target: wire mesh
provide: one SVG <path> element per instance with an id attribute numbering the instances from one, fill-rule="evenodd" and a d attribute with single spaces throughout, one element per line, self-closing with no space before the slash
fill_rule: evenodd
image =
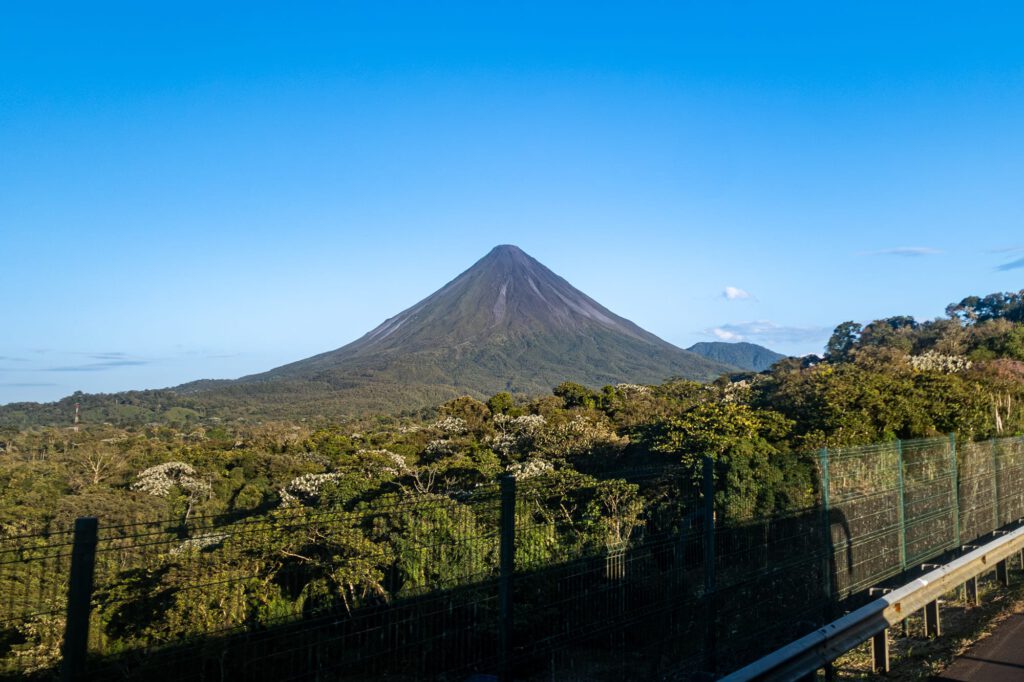
<path id="1" fill-rule="evenodd" d="M 824 515 L 820 506 L 715 529 L 723 550 L 716 553 L 718 589 L 711 617 L 715 633 L 718 663 L 711 672 L 724 672 L 743 665 L 821 625 L 830 616 L 828 587 L 831 572 Z"/>
<path id="2" fill-rule="evenodd" d="M 903 570 L 905 556 L 902 529 L 903 518 L 901 492 L 900 452 L 897 442 L 829 451 L 829 467 L 830 533 L 835 574 L 834 593 L 839 599 L 865 589 Z"/>
<path id="3" fill-rule="evenodd" d="M 701 658 L 705 631 L 700 609 L 704 586 L 704 525 L 699 498 L 689 471 L 675 468 L 641 472 L 633 471 L 597 480 L 573 474 L 523 481 L 517 493 L 516 522 L 515 631 L 513 641 L 514 667 L 519 675 L 587 679 L 622 679 L 623 675 L 655 676 L 665 661 Z"/>
<path id="4" fill-rule="evenodd" d="M 1005 438 L 992 441 L 995 458 L 997 478 L 996 488 L 997 492 L 998 526 L 1015 523 L 1024 518 L 1024 438 Z"/>
<path id="5" fill-rule="evenodd" d="M 962 444 L 958 449 L 959 479 L 959 511 L 961 536 L 964 540 L 980 538 L 990 533 L 998 527 L 996 461 L 992 441 L 981 441 Z"/>
<path id="6" fill-rule="evenodd" d="M 0 675 L 27 675 L 51 669 L 58 664 L 66 614 L 68 579 L 72 547 L 72 534 L 68 532 L 49 532 L 0 538 L 0 655 Z"/>
<path id="7" fill-rule="evenodd" d="M 155 667 L 177 679 L 206 677 L 210 665 L 229 666 L 233 675 L 248 679 L 288 679 L 315 671 L 345 670 L 349 676 L 371 678 L 383 672 L 419 677 L 445 670 L 491 667 L 496 657 L 496 488 L 491 486 L 460 497 L 428 495 L 376 505 L 372 511 L 342 512 L 303 508 L 282 509 L 263 517 L 241 520 L 228 517 L 196 518 L 184 523 L 147 523 L 102 529 L 97 555 L 90 650 L 100 661 L 93 676 L 141 675 Z"/>
<path id="8" fill-rule="evenodd" d="M 682 465 L 586 475 L 566 468 L 519 479 L 514 501 L 514 573 L 504 575 L 511 588 L 511 622 L 502 618 L 501 493 L 496 484 L 465 491 L 395 495 L 358 509 L 281 508 L 260 515 L 199 517 L 100 527 L 90 625 L 89 667 L 93 678 L 209 679 L 450 679 L 509 668 L 521 679 L 691 678 L 700 672 L 725 673 L 819 626 L 835 615 L 836 603 L 1024 516 L 1024 438 L 961 444 L 940 437 L 828 451 L 800 485 L 814 490 L 812 506 L 760 515 L 754 498 L 726 475 L 716 477 L 713 499 L 704 499 L 699 473 Z M 47 677 L 59 668 L 73 539 L 69 531 L 0 538 L 0 677 Z"/>
<path id="9" fill-rule="evenodd" d="M 953 444 L 950 438 L 932 439 L 900 442 L 903 477 L 903 510 L 905 561 L 906 566 L 915 566 L 954 547 L 957 536 L 956 528 L 957 514 L 955 490 L 956 480 Z"/>

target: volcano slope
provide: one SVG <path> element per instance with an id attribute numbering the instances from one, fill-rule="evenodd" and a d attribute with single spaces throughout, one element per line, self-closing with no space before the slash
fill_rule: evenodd
<path id="1" fill-rule="evenodd" d="M 335 350 L 230 382 L 200 382 L 175 389 L 211 404 L 240 402 L 267 416 L 293 416 L 297 414 L 350 413 L 412 411 L 463 395 L 484 398 L 500 391 L 535 394 L 546 393 L 565 380 L 592 386 L 620 383 L 657 383 L 673 377 L 707 381 L 736 368 L 678 348 L 605 308 L 514 245 L 500 245 L 438 291 L 349 344 Z"/>

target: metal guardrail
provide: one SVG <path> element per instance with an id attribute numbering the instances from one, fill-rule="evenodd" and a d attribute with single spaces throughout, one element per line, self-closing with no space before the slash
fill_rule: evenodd
<path id="1" fill-rule="evenodd" d="M 888 628 L 900 623 L 913 613 L 923 609 L 925 613 L 926 630 L 931 634 L 940 635 L 938 597 L 967 584 L 969 594 L 977 595 L 977 576 L 994 569 L 1000 581 L 1007 583 L 1007 557 L 1024 550 L 1024 526 L 1006 534 L 944 565 L 848 614 L 723 678 L 721 682 L 774 681 L 796 680 L 811 675 L 851 649 L 872 638 L 875 670 L 888 671 Z"/>

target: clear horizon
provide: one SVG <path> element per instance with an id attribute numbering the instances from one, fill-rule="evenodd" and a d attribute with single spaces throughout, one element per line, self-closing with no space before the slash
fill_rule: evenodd
<path id="1" fill-rule="evenodd" d="M 71 394 L 165 387 L 205 378 L 235 378 L 343 346 L 443 286 L 498 244 L 515 244 L 601 304 L 679 347 L 715 340 L 745 340 L 790 354 L 820 353 L 835 324 L 903 314 L 929 320 L 963 297 L 1024 288 L 1023 204 L 1018 186 L 1024 167 L 1024 43 L 1018 35 L 1024 10 L 1011 2 L 971 8 L 939 1 L 922 10 L 885 4 L 737 4 L 581 4 L 322 6 L 227 5 L 7 7 L 0 13 L 0 247 L 5 333 L 0 341 L 0 403 L 53 400 Z"/>

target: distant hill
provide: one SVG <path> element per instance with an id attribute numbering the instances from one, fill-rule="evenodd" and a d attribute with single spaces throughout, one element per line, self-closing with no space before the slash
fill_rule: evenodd
<path id="1" fill-rule="evenodd" d="M 485 398 L 500 391 L 528 394 L 549 393 L 559 382 L 572 381 L 594 387 L 618 383 L 658 383 L 674 376 L 707 382 L 738 367 L 680 349 L 610 311 L 515 246 L 499 246 L 438 291 L 341 348 L 234 381 L 200 381 L 160 391 L 94 397 L 104 401 L 103 417 L 128 411 L 143 416 L 172 405 L 202 414 L 227 414 L 257 418 L 334 416 L 420 410 L 462 395 Z M 79 398 L 86 412 L 94 402 L 85 396 Z M 22 422 L 28 405 L 16 406 Z"/>
<path id="2" fill-rule="evenodd" d="M 692 345 L 687 350 L 717 362 L 738 367 L 745 370 L 758 372 L 766 370 L 779 360 L 788 357 L 759 345 L 745 342 L 702 342 Z"/>

